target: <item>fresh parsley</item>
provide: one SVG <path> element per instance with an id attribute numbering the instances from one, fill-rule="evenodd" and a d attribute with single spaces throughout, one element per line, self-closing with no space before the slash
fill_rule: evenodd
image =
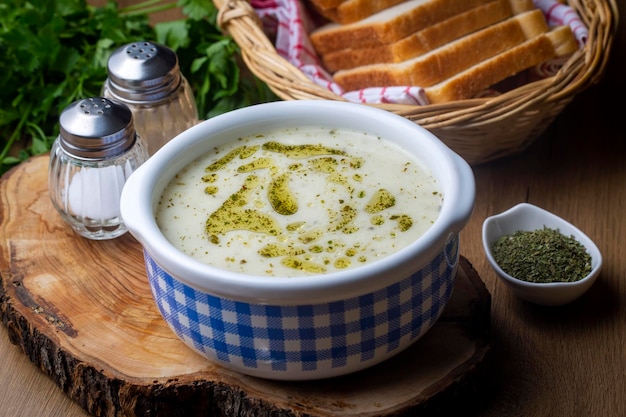
<path id="1" fill-rule="evenodd" d="M 0 128 L 0 174 L 32 156 L 48 152 L 58 133 L 58 117 L 65 107 L 78 99 L 100 95 L 103 82 L 107 78 L 106 66 L 109 55 L 120 45 L 140 40 L 154 41 L 169 46 L 177 53 L 182 71 L 194 91 L 201 118 L 209 118 L 221 113 L 253 104 L 278 99 L 265 84 L 252 75 L 241 75 L 240 51 L 233 39 L 222 33 L 216 24 L 217 10 L 210 0 L 181 0 L 177 1 L 149 0 L 122 9 L 112 0 L 102 7 L 91 6 L 84 0 L 4 0 L 0 5 Z M 149 18 L 152 12 L 181 6 L 184 19 L 150 25 Z"/>

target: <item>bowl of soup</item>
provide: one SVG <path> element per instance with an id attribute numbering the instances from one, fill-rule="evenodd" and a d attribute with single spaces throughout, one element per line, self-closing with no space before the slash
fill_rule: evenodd
<path id="1" fill-rule="evenodd" d="M 429 131 L 391 112 L 359 104 L 320 100 L 264 103 L 211 118 L 179 134 L 133 173 L 123 188 L 120 212 L 129 231 L 142 244 L 148 280 L 158 309 L 171 329 L 186 345 L 209 360 L 246 375 L 279 380 L 310 380 L 339 376 L 371 367 L 403 351 L 429 330 L 442 313 L 452 293 L 460 254 L 459 235 L 472 213 L 475 196 L 474 176 L 470 166 Z"/>

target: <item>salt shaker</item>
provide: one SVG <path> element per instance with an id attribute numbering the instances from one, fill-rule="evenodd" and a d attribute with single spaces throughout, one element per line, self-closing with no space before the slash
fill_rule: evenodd
<path id="1" fill-rule="evenodd" d="M 136 131 L 146 141 L 148 153 L 151 156 L 166 143 L 178 134 L 197 123 L 199 118 L 194 96 L 186 78 L 181 74 L 177 55 L 168 47 L 155 43 L 143 41 L 125 45 L 115 50 L 109 58 L 107 66 L 108 76 L 104 83 L 102 93 L 104 97 L 117 99 L 127 105 L 133 113 Z"/>
<path id="2" fill-rule="evenodd" d="M 50 196 L 53 204 L 64 220 L 81 236 L 95 240 L 111 239 L 122 235 L 127 231 L 120 213 L 120 196 L 126 180 L 149 156 L 135 130 L 132 113 L 126 105 L 103 97 L 96 97 L 76 101 L 64 109 L 59 117 L 60 133 L 52 145 L 50 158 L 48 183 Z"/>

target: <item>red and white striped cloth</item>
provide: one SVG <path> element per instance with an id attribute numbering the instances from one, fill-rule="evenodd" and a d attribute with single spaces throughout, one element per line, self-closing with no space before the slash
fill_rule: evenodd
<path id="1" fill-rule="evenodd" d="M 349 101 L 363 103 L 377 104 L 384 103 L 422 105 L 429 104 L 424 89 L 418 86 L 396 86 L 380 88 L 375 87 L 346 92 L 332 80 L 332 76 L 323 68 L 315 51 L 309 39 L 308 34 L 314 26 L 300 0 L 250 0 L 251 4 L 262 21 L 266 32 L 276 36 L 275 46 L 278 53 L 299 69 L 313 82 L 326 88 Z M 535 5 L 542 10 L 550 26 L 569 25 L 581 47 L 585 44 L 588 34 L 588 30 L 574 9 L 555 0 L 534 0 Z"/>
<path id="2" fill-rule="evenodd" d="M 549 26 L 554 27 L 552 26 L 568 25 L 571 29 L 580 47 L 583 47 L 587 40 L 588 34 L 588 29 L 582 21 L 576 11 L 572 8 L 555 0 L 533 0 L 536 7 L 540 8 L 543 12 Z"/>

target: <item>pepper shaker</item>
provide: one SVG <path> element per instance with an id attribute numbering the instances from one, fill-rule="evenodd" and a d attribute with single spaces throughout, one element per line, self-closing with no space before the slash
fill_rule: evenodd
<path id="1" fill-rule="evenodd" d="M 64 109 L 59 117 L 60 131 L 51 148 L 48 183 L 50 196 L 53 204 L 64 220 L 81 236 L 95 240 L 111 239 L 123 235 L 127 231 L 120 213 L 120 196 L 126 180 L 140 165 L 148 159 L 148 154 L 134 127 L 132 113 L 126 105 L 106 98 L 96 97 L 76 101 Z"/>
<path id="2" fill-rule="evenodd" d="M 104 97 L 116 99 L 127 105 L 133 113 L 136 131 L 146 141 L 148 153 L 151 156 L 166 143 L 181 132 L 196 124 L 199 120 L 194 96 L 186 78 L 181 74 L 177 55 L 168 47 L 155 43 L 143 41 L 125 45 L 115 50 L 109 58 L 107 64 L 108 76 L 104 83 L 102 93 Z"/>

